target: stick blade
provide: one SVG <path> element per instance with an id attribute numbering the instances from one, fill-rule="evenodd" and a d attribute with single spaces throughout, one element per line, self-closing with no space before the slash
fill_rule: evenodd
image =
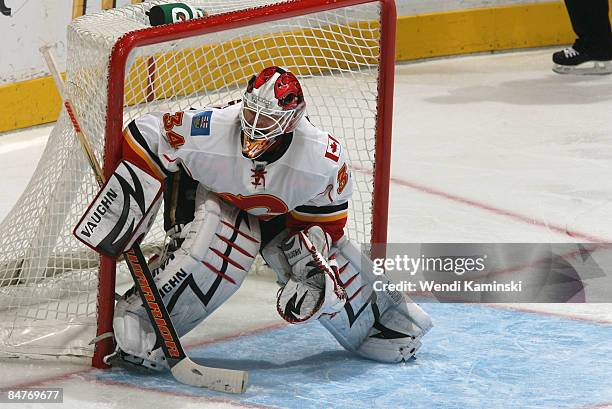
<path id="1" fill-rule="evenodd" d="M 206 367 L 195 363 L 188 358 L 185 358 L 171 368 L 172 374 L 179 382 L 193 386 L 206 388 L 217 391 L 239 394 L 245 392 L 249 374 L 245 371 Z"/>

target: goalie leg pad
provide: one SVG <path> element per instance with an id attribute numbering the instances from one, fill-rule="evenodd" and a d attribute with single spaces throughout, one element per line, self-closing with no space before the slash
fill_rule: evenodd
<path id="1" fill-rule="evenodd" d="M 228 203 L 223 202 L 215 195 L 202 188 L 198 188 L 195 217 L 189 228 L 181 248 L 174 252 L 160 267 L 153 271 L 155 280 L 179 337 L 185 335 L 223 303 L 239 288 L 251 266 L 258 251 L 260 238 L 259 224 L 254 217 Z M 156 336 L 138 294 L 131 288 L 117 304 L 113 323 L 116 341 L 122 351 L 137 357 L 154 361 L 163 359 L 163 354 L 157 343 Z"/>
<path id="2" fill-rule="evenodd" d="M 407 297 L 398 292 L 375 292 L 372 287 L 373 281 L 382 279 L 372 273 L 372 264 L 366 257 L 362 257 L 360 249 L 344 237 L 332 249 L 339 266 L 339 283 L 347 290 L 348 299 L 343 310 L 335 314 L 324 315 L 318 319 L 334 336 L 344 348 L 366 358 L 382 362 L 399 362 L 407 360 L 413 356 L 421 346 L 421 337 L 432 328 L 432 321 L 425 311 Z"/>

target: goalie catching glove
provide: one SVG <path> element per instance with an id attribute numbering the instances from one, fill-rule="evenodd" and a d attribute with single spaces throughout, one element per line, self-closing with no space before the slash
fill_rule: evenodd
<path id="1" fill-rule="evenodd" d="M 347 299 L 346 291 L 337 282 L 338 266 L 333 259 L 328 260 L 328 256 L 331 242 L 331 237 L 318 226 L 313 226 L 307 230 L 299 232 L 291 236 L 280 245 L 291 270 L 287 283 L 279 290 L 277 300 L 277 310 L 283 319 L 291 323 L 302 323 L 319 318 L 323 313 L 332 314 L 341 310 Z"/>

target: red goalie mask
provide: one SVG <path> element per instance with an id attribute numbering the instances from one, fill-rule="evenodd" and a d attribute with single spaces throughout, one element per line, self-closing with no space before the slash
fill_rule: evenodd
<path id="1" fill-rule="evenodd" d="M 242 136 L 242 149 L 244 156 L 253 159 L 257 158 L 273 145 L 278 136 L 293 131 L 305 112 L 305 105 L 303 91 L 297 78 L 291 73 L 279 67 L 273 66 L 266 68 L 257 75 L 252 77 L 243 96 L 241 114 Z"/>

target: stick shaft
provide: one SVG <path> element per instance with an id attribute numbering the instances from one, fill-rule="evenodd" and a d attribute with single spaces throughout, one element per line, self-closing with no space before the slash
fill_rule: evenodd
<path id="1" fill-rule="evenodd" d="M 141 297 L 146 311 L 151 321 L 169 364 L 172 367 L 186 356 L 182 347 L 175 329 L 171 322 L 169 314 L 164 304 L 160 293 L 156 286 L 143 254 L 138 244 L 135 245 L 125 253 L 125 259 Z M 47 62 L 64 100 L 64 104 L 78 138 L 88 159 L 97 181 L 101 187 L 104 183 L 104 179 L 102 171 L 89 142 L 80 127 L 76 112 L 67 96 L 56 64 L 47 46 L 40 49 Z"/>
<path id="2" fill-rule="evenodd" d="M 177 380 L 182 378 L 184 383 L 231 393 L 244 393 L 246 385 L 247 377 L 246 372 L 204 367 L 194 363 L 186 356 L 178 335 L 149 268 L 138 243 L 136 243 L 128 251 L 124 253 L 125 259 L 143 303 L 145 309 L 161 345 L 168 364 Z M 67 95 L 60 73 L 48 47 L 43 47 L 39 50 L 44 56 L 55 81 L 76 134 L 87 157 L 99 185 L 104 186 L 104 175 L 87 138 L 80 127 L 78 117 Z"/>
<path id="3" fill-rule="evenodd" d="M 61 97 L 62 97 L 64 106 L 65 107 L 76 134 L 89 162 L 99 186 L 104 185 L 104 178 L 102 169 L 87 138 L 79 125 L 82 121 L 79 120 L 70 100 L 66 94 L 65 87 L 56 63 L 50 51 L 50 47 L 41 47 L 40 51 L 45 59 Z"/>

